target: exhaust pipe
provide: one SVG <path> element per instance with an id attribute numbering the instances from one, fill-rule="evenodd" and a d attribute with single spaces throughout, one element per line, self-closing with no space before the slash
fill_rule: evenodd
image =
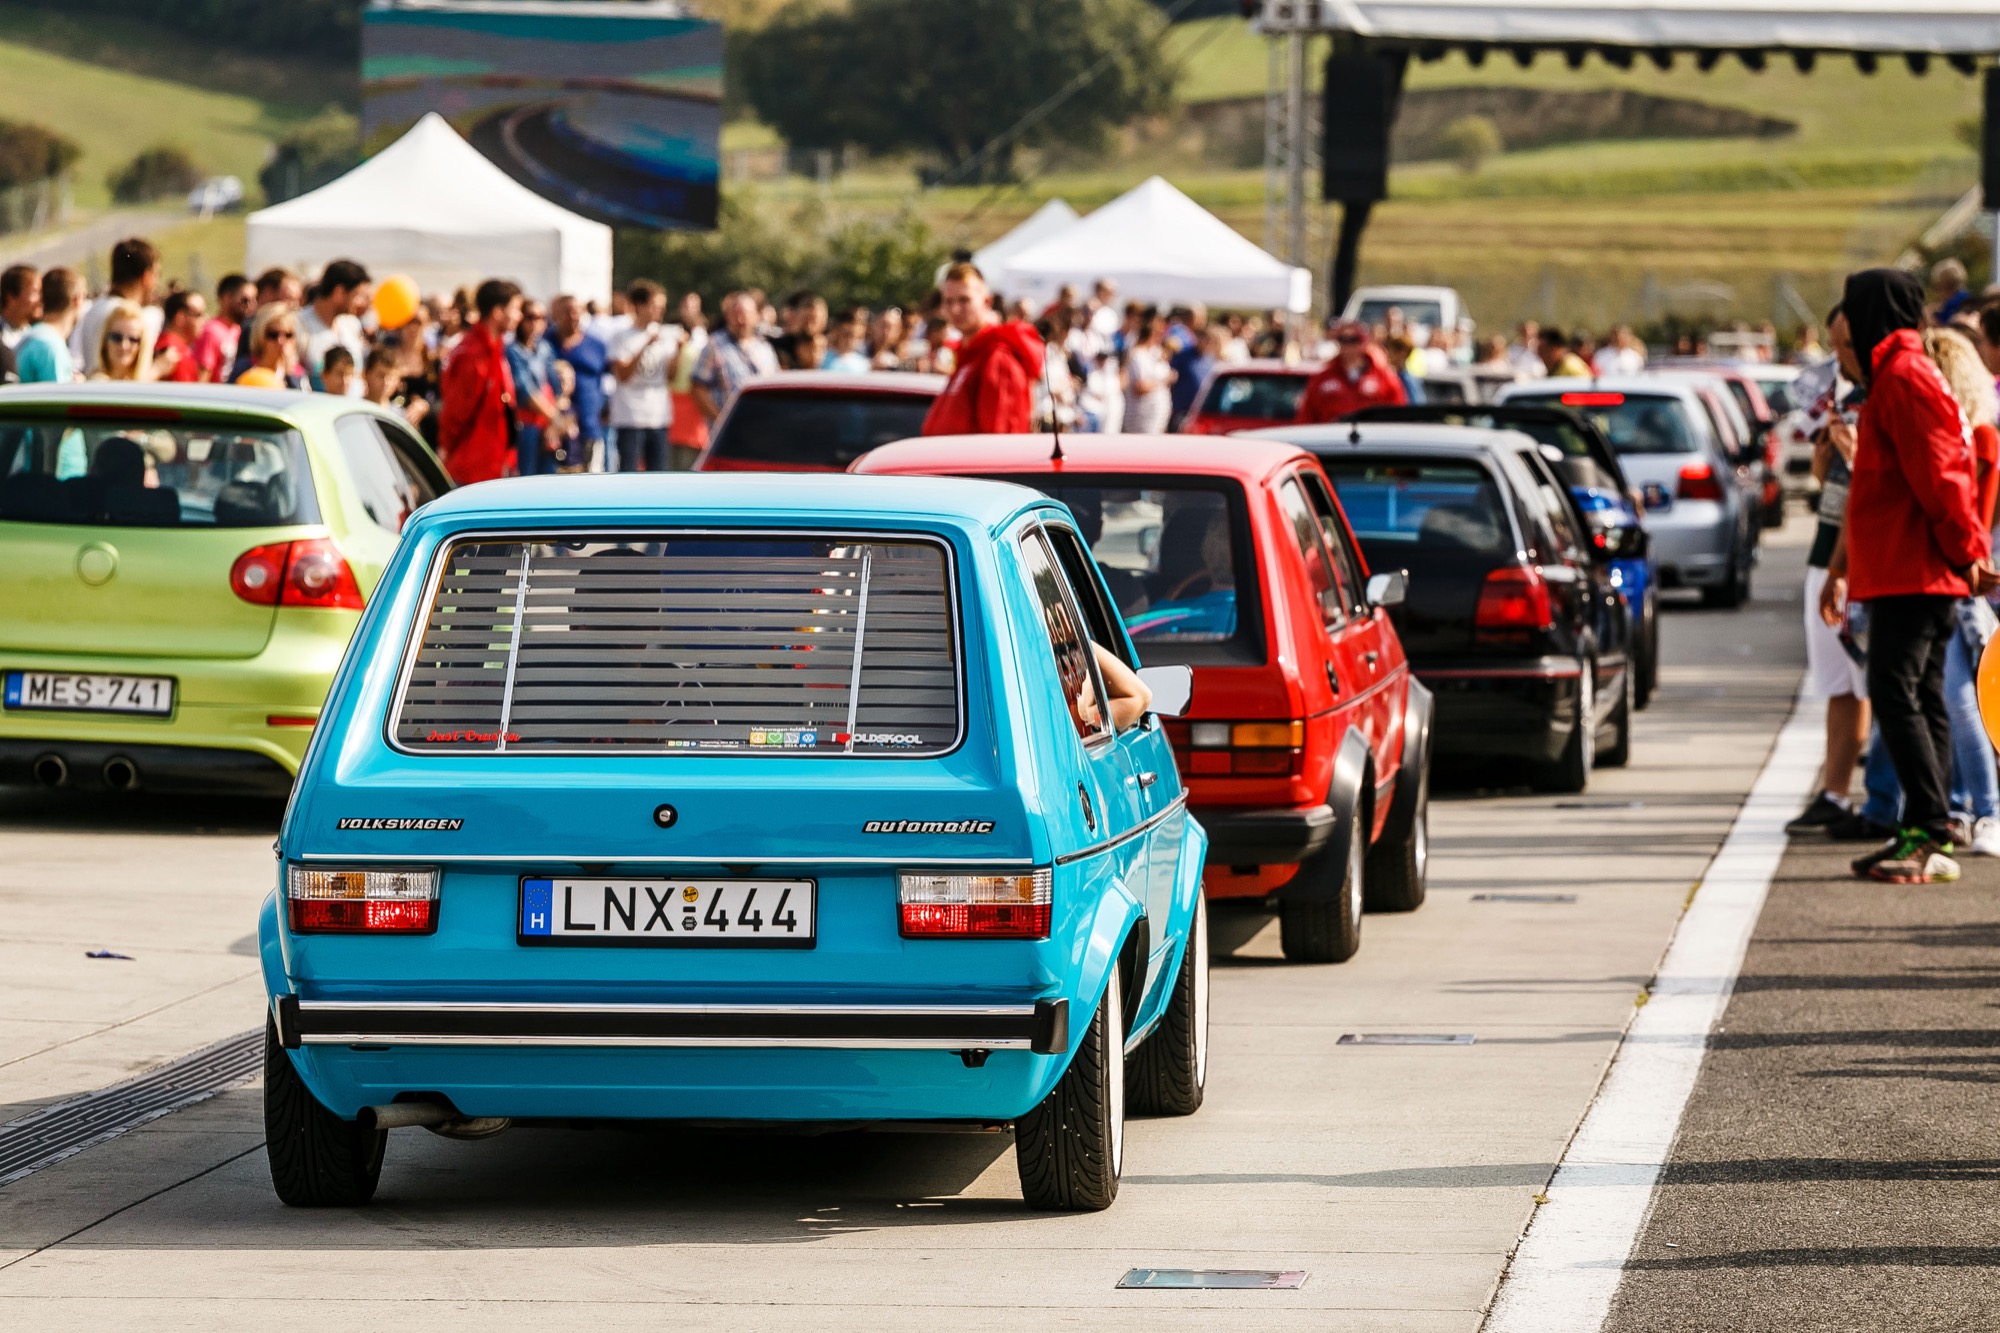
<path id="1" fill-rule="evenodd" d="M 102 772 L 103 780 L 112 791 L 125 792 L 136 789 L 139 784 L 139 773 L 135 763 L 129 757 L 115 756 L 105 762 Z"/>
<path id="2" fill-rule="evenodd" d="M 447 1137 L 463 1139 L 479 1139 L 496 1135 L 511 1127 L 511 1119 L 499 1117 L 464 1117 L 449 1103 L 426 1101 L 409 1101 L 364 1108 L 360 1118 L 378 1130 L 421 1127 Z"/>
<path id="3" fill-rule="evenodd" d="M 65 786 L 69 778 L 69 769 L 66 761 L 58 754 L 51 752 L 39 756 L 32 762 L 32 775 L 45 786 L 53 789 Z"/>

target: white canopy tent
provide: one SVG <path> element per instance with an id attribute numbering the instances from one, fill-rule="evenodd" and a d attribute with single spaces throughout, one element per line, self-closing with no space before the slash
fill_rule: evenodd
<path id="1" fill-rule="evenodd" d="M 283 264 L 310 274 L 337 257 L 356 260 L 378 278 L 393 274 L 409 275 L 424 292 L 444 292 L 493 277 L 511 279 L 530 295 L 545 299 L 561 293 L 608 301 L 612 283 L 612 233 L 609 227 L 570 212 L 513 180 L 464 139 L 442 116 L 431 112 L 389 147 L 323 188 L 252 214 L 248 220 L 247 263 L 251 272 Z"/>
<path id="2" fill-rule="evenodd" d="M 1680 49 L 1787 49 L 1799 51 L 1954 54 L 2000 52 L 2000 4 L 1992 0 L 1630 0 L 1609 5 L 1602 0 L 1266 0 L 1258 24 L 1266 31 L 1344 31 L 1368 38 L 1419 42 L 1607 46 Z"/>
<path id="3" fill-rule="evenodd" d="M 1052 236 L 1013 255 L 998 271 L 988 270 L 989 282 L 1006 296 L 1049 302 L 1066 283 L 1085 290 L 1102 277 L 1115 281 L 1122 298 L 1162 304 L 1202 303 L 1221 307 L 1308 310 L 1312 294 L 1311 272 L 1281 263 L 1157 175 Z"/>
<path id="4" fill-rule="evenodd" d="M 976 252 L 972 260 L 983 273 L 990 274 L 1003 270 L 1010 259 L 1071 226 L 1081 217 L 1064 199 L 1054 198 L 1045 203 L 1028 218 L 1003 236 Z"/>

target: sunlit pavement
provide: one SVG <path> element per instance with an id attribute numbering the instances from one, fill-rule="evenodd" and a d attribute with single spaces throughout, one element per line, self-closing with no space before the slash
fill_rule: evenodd
<path id="1" fill-rule="evenodd" d="M 1119 1201 L 1105 1214 L 1055 1217 L 1023 1210 L 1006 1133 L 877 1131 L 785 1136 L 687 1129 L 521 1130 L 475 1144 L 397 1130 L 375 1204 L 355 1212 L 301 1212 L 278 1205 L 265 1174 L 258 1089 L 247 1084 L 0 1188 L 0 1326 L 12 1328 L 196 1327 L 381 1328 L 421 1321 L 515 1328 L 1329 1328 L 1473 1330 L 1688 900 L 1794 702 L 1802 664 L 1799 590 L 1805 528 L 1797 522 L 1768 546 L 1753 605 L 1735 614 L 1676 606 L 1666 614 L 1663 691 L 1640 720 L 1631 768 L 1599 771 L 1583 798 L 1446 790 L 1435 803 L 1431 901 L 1416 915 L 1367 918 L 1362 955 L 1343 967 L 1296 967 L 1279 960 L 1275 927 L 1260 915 L 1217 912 L 1214 1041 L 1207 1105 L 1194 1117 L 1133 1123 Z M 276 809 L 203 802 L 89 806 L 17 796 L 0 807 L 0 1121 L 115 1081 L 262 1022 L 250 932 L 271 876 Z M 1304 1286 L 1284 1291 L 1117 1291 L 1133 1267 L 1305 1270 Z M 1471 1034 L 1472 1045 L 1341 1046 L 1343 1033 Z"/>

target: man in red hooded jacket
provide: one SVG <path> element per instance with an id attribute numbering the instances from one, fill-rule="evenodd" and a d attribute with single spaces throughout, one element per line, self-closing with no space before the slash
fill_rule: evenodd
<path id="1" fill-rule="evenodd" d="M 1335 356 L 1309 379 L 1298 403 L 1297 420 L 1304 423 L 1334 422 L 1366 407 L 1404 405 L 1408 400 L 1398 371 L 1362 324 L 1353 320 L 1342 320 L 1334 327 Z"/>
<path id="2" fill-rule="evenodd" d="M 1032 326 L 1022 321 L 1001 321 L 994 312 L 992 295 L 978 267 L 961 261 L 948 268 L 940 287 L 943 317 L 962 336 L 953 373 L 925 419 L 922 435 L 995 434 L 1029 433 L 1033 427 L 1033 391 L 1043 372 L 1044 342 Z"/>
<path id="3" fill-rule="evenodd" d="M 439 456 L 454 481 L 462 485 L 503 477 L 516 454 L 512 427 L 514 388 L 505 348 L 522 316 L 522 292 L 514 283 L 494 278 L 481 284 L 474 295 L 478 321 L 468 328 L 447 358 L 440 377 Z"/>
<path id="4" fill-rule="evenodd" d="M 2000 584 L 1990 563 L 1990 540 L 1978 509 L 1972 453 L 1961 408 L 1923 347 L 1920 331 L 1926 319 L 1924 292 L 1915 278 L 1899 269 L 1874 269 L 1849 276 L 1841 308 L 1850 332 L 1857 365 L 1867 378 L 1847 511 L 1848 597 L 1868 605 L 1867 692 L 1904 794 L 1903 830 L 1886 847 L 1853 863 L 1856 874 L 1888 882 L 1918 884 L 1957 880 L 1949 811 L 1950 723 L 1944 693 L 1945 653 L 1957 626 L 1956 603 Z"/>

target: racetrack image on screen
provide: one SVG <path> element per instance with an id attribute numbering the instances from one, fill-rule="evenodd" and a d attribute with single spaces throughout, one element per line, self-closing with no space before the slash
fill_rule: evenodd
<path id="1" fill-rule="evenodd" d="M 437 111 L 511 176 L 556 203 L 614 226 L 703 229 L 716 225 L 723 46 L 721 25 L 692 17 L 674 0 L 390 0 L 363 11 L 364 140 L 371 152 L 394 140 L 426 112 Z"/>

